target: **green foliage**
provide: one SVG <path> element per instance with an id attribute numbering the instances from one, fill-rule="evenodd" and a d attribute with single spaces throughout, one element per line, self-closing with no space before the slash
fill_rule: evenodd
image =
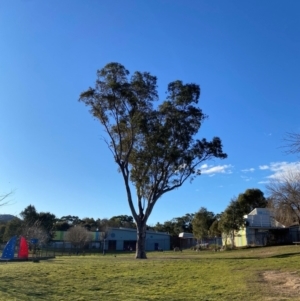
<path id="1" fill-rule="evenodd" d="M 55 215 L 48 212 L 40 212 L 38 215 L 38 220 L 45 230 L 49 233 L 51 232 L 56 221 L 56 217 Z"/>
<path id="2" fill-rule="evenodd" d="M 220 221 L 219 219 L 215 219 L 213 223 L 211 225 L 209 229 L 209 232 L 210 236 L 215 237 L 220 237 L 222 233 L 220 229 Z"/>
<path id="3" fill-rule="evenodd" d="M 136 226 L 135 224 L 132 216 L 124 215 L 118 215 L 120 216 L 115 216 L 111 217 L 109 221 L 110 221 L 111 224 L 114 224 L 114 227 L 119 227 L 132 228 L 136 228 Z"/>
<path id="4" fill-rule="evenodd" d="M 35 206 L 31 205 L 28 205 L 20 214 L 20 215 L 24 222 L 29 226 L 33 225 L 38 219 L 38 214 L 36 210 Z"/>
<path id="5" fill-rule="evenodd" d="M 249 213 L 256 208 L 265 208 L 268 204 L 268 202 L 263 193 L 260 189 L 248 189 L 243 193 L 239 194 L 237 200 L 241 209 L 245 215 Z"/>
<path id="6" fill-rule="evenodd" d="M 28 235 L 28 233 L 32 233 L 28 236 L 34 235 L 32 234 L 34 233 L 40 237 L 43 237 L 43 240 L 46 241 L 46 236 L 47 236 L 49 240 L 53 235 L 53 229 L 55 224 L 57 220 L 55 215 L 50 213 L 51 212 L 42 212 L 38 213 L 34 205 L 28 205 L 20 214 L 21 218 L 22 217 L 24 225 L 24 229 L 26 226 L 26 231 L 24 232 L 29 232 L 25 235 Z"/>
<path id="7" fill-rule="evenodd" d="M 50 238 L 51 240 L 53 224 L 55 221 L 55 215 L 48 213 L 37 213 L 35 206 L 30 205 L 21 212 L 22 219 L 16 218 L 13 219 L 1 226 L 0 235 L 0 239 L 6 242 L 13 236 L 17 235 L 21 235 L 25 236 L 28 241 L 32 238 L 37 238 L 41 244 L 47 242 Z"/>
<path id="8" fill-rule="evenodd" d="M 177 235 L 178 233 L 185 232 L 192 233 L 192 221 L 194 217 L 194 214 L 185 214 L 184 216 L 175 218 L 173 219 L 172 220 L 175 226 L 174 228 Z"/>
<path id="9" fill-rule="evenodd" d="M 213 212 L 208 211 L 205 207 L 201 207 L 199 211 L 195 213 L 194 217 L 192 221 L 193 233 L 194 237 L 200 240 L 210 235 L 209 230 L 211 226 L 215 220 L 215 216 Z"/>
<path id="10" fill-rule="evenodd" d="M 228 234 L 232 232 L 232 231 L 236 231 L 240 229 L 240 228 L 244 226 L 244 220 L 243 218 L 244 212 L 240 205 L 240 204 L 236 199 L 232 199 L 230 203 L 223 213 L 220 220 L 220 227 L 224 233 Z"/>
<path id="11" fill-rule="evenodd" d="M 24 226 L 24 222 L 18 218 L 15 218 L 11 220 L 5 225 L 5 230 L 3 236 L 3 241 L 7 242 L 10 238 L 16 235 L 20 235 Z"/>
<path id="12" fill-rule="evenodd" d="M 6 226 L 7 225 L 1 224 L 0 225 L 0 243 L 3 243 L 4 242 L 3 237 L 5 232 Z"/>
<path id="13" fill-rule="evenodd" d="M 166 221 L 162 224 L 158 222 L 152 229 L 159 232 L 166 232 L 174 236 L 178 236 L 179 233 L 184 232 L 192 233 L 192 222 L 194 214 L 185 214 L 184 216 L 175 218 L 169 221 Z"/>
<path id="14" fill-rule="evenodd" d="M 159 223 L 158 223 L 154 226 L 154 230 L 160 232 L 166 232 L 170 234 L 170 235 L 174 235 L 178 236 L 179 233 L 182 232 L 182 225 L 176 225 L 174 221 L 172 220 L 170 221 L 165 221 L 163 224 Z"/>
<path id="15" fill-rule="evenodd" d="M 66 231 L 71 227 L 69 223 L 65 221 L 57 221 L 53 226 L 53 231 Z"/>
<path id="16" fill-rule="evenodd" d="M 86 217 L 81 220 L 79 224 L 83 227 L 90 231 L 96 231 L 97 227 L 98 229 L 98 225 L 97 221 L 94 220 L 94 218 L 90 218 Z"/>
<path id="17" fill-rule="evenodd" d="M 95 88 L 91 88 L 80 94 L 80 100 L 88 106 L 92 115 L 98 119 L 105 129 L 107 136 L 105 140 L 123 177 L 127 194 L 127 198 L 133 217 L 136 222 L 139 234 L 137 255 L 144 245 L 145 237 L 146 223 L 157 201 L 162 195 L 179 187 L 188 179 L 192 179 L 199 174 L 198 166 L 204 161 L 213 158 L 224 158 L 228 156 L 222 150 L 222 142 L 217 136 L 210 141 L 205 139 L 199 140 L 195 138 L 206 116 L 197 105 L 200 97 L 200 87 L 195 84 L 184 84 L 178 80 L 168 84 L 166 99 L 157 106 L 153 104 L 158 98 L 156 77 L 147 72 L 136 72 L 129 78 L 129 71 L 119 63 L 110 63 L 97 72 L 97 79 Z M 136 189 L 137 201 L 137 207 L 133 202 L 130 180 Z M 145 257 L 145 253 L 143 249 L 140 256 Z"/>
<path id="18" fill-rule="evenodd" d="M 244 215 L 246 215 L 256 208 L 265 208 L 269 202 L 265 198 L 263 192 L 258 189 L 248 189 L 243 193 L 239 194 L 238 198 L 232 199 L 230 203 L 226 209 L 223 213 L 220 220 L 219 227 L 223 232 L 227 234 L 232 233 L 234 236 L 234 232 L 245 226 L 244 221 Z"/>
<path id="19" fill-rule="evenodd" d="M 210 235 L 209 230 L 209 229 L 214 221 L 215 220 L 215 216 L 213 212 L 209 211 L 205 208 L 201 207 L 199 211 L 195 213 L 193 220 L 193 231 L 194 237 L 195 237 L 199 240 Z"/>
<path id="20" fill-rule="evenodd" d="M 81 222 L 81 221 L 78 216 L 75 216 L 70 215 L 66 216 L 62 216 L 59 220 L 61 222 L 66 222 L 73 226 L 76 225 L 80 224 Z"/>

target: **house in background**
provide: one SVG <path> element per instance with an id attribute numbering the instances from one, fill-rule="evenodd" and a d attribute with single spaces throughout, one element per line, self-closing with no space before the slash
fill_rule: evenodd
<path id="1" fill-rule="evenodd" d="M 194 237 L 192 233 L 182 232 L 183 233 L 179 233 L 178 238 L 179 236 L 179 246 L 182 249 L 189 248 L 195 246 L 197 243 L 197 239 L 195 238 Z"/>
<path id="2" fill-rule="evenodd" d="M 277 221 L 275 219 L 270 209 L 264 208 L 256 208 L 247 215 L 244 216 L 245 226 L 241 229 L 235 233 L 234 240 L 234 244 L 236 247 L 249 246 L 265 246 L 271 244 L 273 245 L 278 244 L 288 243 L 290 239 L 289 238 L 289 229 Z M 228 235 L 223 234 L 223 245 L 232 245 L 232 238 Z"/>
<path id="3" fill-rule="evenodd" d="M 136 251 L 137 234 L 137 230 L 129 228 L 110 228 L 107 235 L 107 242 L 106 249 L 112 251 L 129 250 Z M 170 236 L 168 233 L 152 231 L 147 229 L 146 234 L 146 251 L 163 250 L 170 250 Z"/>
<path id="4" fill-rule="evenodd" d="M 105 241 L 101 232 L 97 231 L 91 232 L 92 236 L 92 240 L 89 244 L 89 248 L 103 249 L 103 244 L 106 251 L 136 251 L 137 233 L 136 229 L 126 228 L 109 228 L 107 232 Z M 167 233 L 148 230 L 146 232 L 146 251 L 163 250 L 170 250 L 170 235 Z M 64 240 L 65 235 L 66 231 L 56 231 L 52 243 L 53 246 L 70 248 L 72 246 Z"/>

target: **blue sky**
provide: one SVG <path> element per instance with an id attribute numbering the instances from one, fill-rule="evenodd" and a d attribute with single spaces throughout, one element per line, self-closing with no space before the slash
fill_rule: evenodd
<path id="1" fill-rule="evenodd" d="M 195 212 L 202 206 L 216 213 L 223 211 L 233 197 L 249 188 L 258 188 L 265 192 L 265 182 L 289 168 L 297 168 L 300 164 L 296 155 L 286 155 L 283 149 L 285 132 L 300 132 L 299 104 L 300 94 L 300 1 L 180 1 L 172 0 L 134 1 L 56 0 L 48 1 L 26 0 L 1 0 L 0 8 L 0 195 L 14 190 L 10 206 L 0 207 L 0 213 L 19 214 L 27 205 L 32 204 L 40 211 L 49 211 L 59 217 L 70 214 L 85 217 L 103 218 L 121 214 L 130 214 L 122 179 L 109 151 L 101 138 L 103 130 L 98 122 L 93 119 L 84 105 L 78 102 L 79 94 L 95 83 L 96 70 L 111 62 L 119 62 L 131 71 L 148 71 L 158 77 L 159 94 L 162 100 L 168 83 L 178 79 L 199 84 L 201 88 L 200 106 L 209 117 L 200 130 L 198 138 L 218 136 L 223 140 L 224 151 L 228 154 L 227 160 L 211 160 L 202 166 L 202 175 L 179 189 L 165 195 L 159 200 L 149 220 L 150 225 Z"/>

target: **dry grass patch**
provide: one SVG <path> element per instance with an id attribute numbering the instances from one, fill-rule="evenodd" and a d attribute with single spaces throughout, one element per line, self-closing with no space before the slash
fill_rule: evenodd
<path id="1" fill-rule="evenodd" d="M 272 271 L 266 271 L 262 273 L 263 280 L 269 285 L 270 294 L 272 295 L 269 300 L 290 300 L 290 298 L 300 300 L 300 279 L 299 275 L 297 271 L 292 272 Z"/>

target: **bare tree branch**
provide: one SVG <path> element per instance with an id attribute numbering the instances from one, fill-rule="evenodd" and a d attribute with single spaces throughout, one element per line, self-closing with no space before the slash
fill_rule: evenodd
<path id="1" fill-rule="evenodd" d="M 279 221 L 288 226 L 286 223 L 292 224 L 296 222 L 300 225 L 300 170 L 291 170 L 285 173 L 284 173 L 278 178 L 272 179 L 266 187 L 270 195 L 271 200 L 270 205 Z"/>
<path id="2" fill-rule="evenodd" d="M 68 230 L 65 236 L 64 240 L 70 242 L 73 246 L 77 247 L 82 248 L 89 242 L 91 241 L 92 237 L 90 232 L 83 227 L 81 226 L 74 226 Z"/>
<path id="3" fill-rule="evenodd" d="M 288 132 L 285 137 L 284 140 L 286 143 L 287 144 L 283 147 L 287 149 L 286 150 L 285 152 L 288 154 L 296 154 L 300 153 L 300 133 Z"/>
<path id="4" fill-rule="evenodd" d="M 12 192 L 2 195 L 0 195 L 0 206 L 3 206 L 9 204 L 10 201 L 6 199 L 14 193 Z"/>

